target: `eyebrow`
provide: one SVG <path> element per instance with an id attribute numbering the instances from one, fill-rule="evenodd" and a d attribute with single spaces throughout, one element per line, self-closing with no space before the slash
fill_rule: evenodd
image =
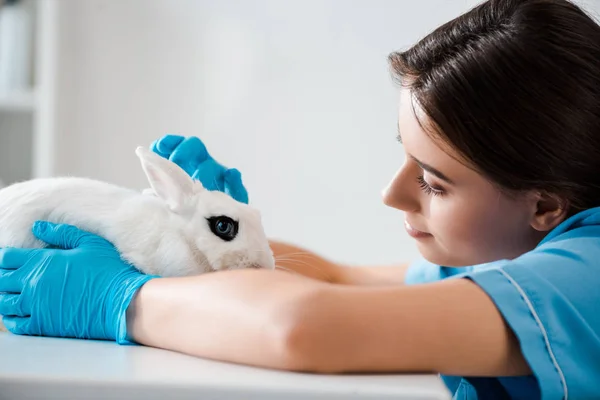
<path id="1" fill-rule="evenodd" d="M 428 172 L 449 184 L 454 185 L 454 181 L 453 181 L 444 174 L 438 170 L 431 166 L 427 164 L 422 162 L 413 156 L 409 155 L 410 158 L 422 169 Z M 399 129 L 398 130 L 397 139 L 402 145 L 402 141 Z"/>
<path id="2" fill-rule="evenodd" d="M 427 164 L 422 162 L 411 155 L 409 155 L 410 158 L 416 163 L 417 163 L 420 168 L 428 172 L 449 184 L 454 185 L 454 181 L 453 181 L 444 174 L 438 170 L 431 166 Z"/>

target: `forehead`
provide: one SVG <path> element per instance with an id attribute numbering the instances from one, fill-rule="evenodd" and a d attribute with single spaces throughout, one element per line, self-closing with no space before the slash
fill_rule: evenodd
<path id="1" fill-rule="evenodd" d="M 416 101 L 413 97 L 412 92 L 406 88 L 402 88 L 400 92 L 399 114 L 398 121 L 398 128 L 402 143 L 406 150 L 412 155 L 420 159 L 419 155 L 423 156 L 428 155 L 443 159 L 450 156 L 443 151 L 438 140 L 434 141 L 430 135 L 425 129 L 430 129 L 430 121 Z M 426 162 L 428 160 L 420 160 Z"/>
<path id="2" fill-rule="evenodd" d="M 455 180 L 466 177 L 478 174 L 468 166 L 468 163 L 464 162 L 462 157 L 449 145 L 436 137 L 431 120 L 427 116 L 414 97 L 410 89 L 403 87 L 400 92 L 400 97 L 398 127 L 399 132 L 405 152 L 422 162 L 432 166 Z"/>

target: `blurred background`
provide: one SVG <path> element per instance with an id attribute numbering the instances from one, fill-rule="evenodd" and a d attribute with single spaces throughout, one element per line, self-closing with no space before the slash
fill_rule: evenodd
<path id="1" fill-rule="evenodd" d="M 139 189 L 147 186 L 134 149 L 168 133 L 201 137 L 216 160 L 241 171 L 253 205 L 260 209 L 268 236 L 302 245 L 336 260 L 354 264 L 396 263 L 415 259 L 419 254 L 403 228 L 403 214 L 381 204 L 381 191 L 403 161 L 403 150 L 396 141 L 397 90 L 388 71 L 387 56 L 390 52 L 405 49 L 430 31 L 480 2 L 473 0 L 7 0 L 0 0 L 0 180 L 7 184 L 36 177 L 67 175 L 85 176 Z M 600 12 L 600 0 L 576 1 L 597 16 Z"/>

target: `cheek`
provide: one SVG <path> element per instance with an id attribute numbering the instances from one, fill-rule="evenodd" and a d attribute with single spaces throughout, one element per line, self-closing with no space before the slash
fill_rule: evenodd
<path id="1" fill-rule="evenodd" d="M 489 203 L 485 204 L 455 197 L 448 196 L 447 198 L 432 198 L 429 205 L 429 228 L 435 239 L 433 244 L 438 258 L 439 264 L 451 266 L 471 265 L 483 262 L 495 254 L 503 234 L 504 228 L 498 225 L 503 221 L 502 215 L 494 212 L 490 209 Z"/>
<path id="2" fill-rule="evenodd" d="M 521 220 L 519 211 L 498 202 L 485 201 L 481 196 L 479 201 L 456 198 L 452 199 L 436 198 L 431 199 L 428 218 L 430 231 L 434 236 L 439 258 L 445 260 L 440 264 L 453 265 L 472 265 L 499 259 L 510 253 L 518 240 Z"/>
<path id="3" fill-rule="evenodd" d="M 473 207 L 473 204 L 466 204 L 459 199 L 455 198 L 432 198 L 429 204 L 429 228 L 432 234 L 442 243 L 448 243 L 448 247 L 452 247 L 452 243 L 470 241 L 477 236 L 484 230 L 483 227 L 487 225 L 487 221 L 480 221 L 479 211 Z"/>

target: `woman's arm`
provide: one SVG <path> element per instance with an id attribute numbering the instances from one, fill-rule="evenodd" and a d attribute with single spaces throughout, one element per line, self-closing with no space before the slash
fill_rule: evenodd
<path id="1" fill-rule="evenodd" d="M 469 376 L 495 376 L 528 374 L 530 369 L 521 354 L 517 341 L 488 296 L 471 281 L 459 279 L 424 285 L 392 287 L 359 287 L 329 284 L 300 276 L 273 271 L 242 271 L 220 272 L 193 278 L 169 278 L 152 280 L 142 287 L 128 310 L 128 330 L 133 339 L 142 344 L 169 349 L 201 357 L 278 369 L 320 372 L 438 372 L 451 375 Z"/>
<path id="2" fill-rule="evenodd" d="M 301 247 L 275 240 L 270 240 L 270 246 L 273 251 L 275 257 L 277 268 L 297 273 L 315 279 L 338 284 L 361 285 L 396 285 L 403 284 L 405 274 L 408 264 L 393 266 L 348 266 L 337 264 Z"/>
<path id="3" fill-rule="evenodd" d="M 142 286 L 132 301 L 127 311 L 127 330 L 131 340 L 142 344 L 176 351 L 202 357 L 279 369 L 296 369 L 295 360 L 291 356 L 288 340 L 297 326 L 298 307 L 312 303 L 311 298 L 331 285 L 295 274 L 264 270 L 236 270 L 212 273 L 194 277 L 154 279 Z"/>

